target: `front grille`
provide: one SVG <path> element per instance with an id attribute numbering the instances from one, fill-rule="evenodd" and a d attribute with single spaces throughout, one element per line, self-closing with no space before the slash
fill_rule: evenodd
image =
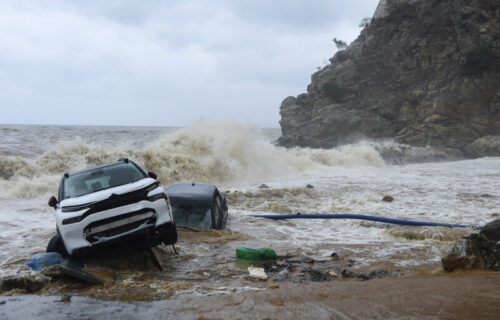
<path id="1" fill-rule="evenodd" d="M 138 227 L 146 222 L 150 224 L 155 224 L 156 220 L 156 213 L 150 209 L 145 209 L 137 211 L 94 222 L 85 227 L 84 230 L 86 240 L 92 243 L 97 241 L 103 237 L 111 237 L 116 236 L 134 229 Z"/>
<path id="2" fill-rule="evenodd" d="M 91 207 L 85 214 L 89 215 L 93 213 L 108 210 L 114 208 L 123 206 L 139 202 L 139 201 L 148 200 L 146 188 L 145 188 L 131 192 L 119 195 L 113 194 L 108 198 L 104 200 L 95 203 L 91 205 Z"/>
<path id="3" fill-rule="evenodd" d="M 118 195 L 117 194 L 113 194 L 108 198 L 90 205 L 90 209 L 85 212 L 81 217 L 80 221 L 84 219 L 88 216 L 95 213 L 128 205 L 132 204 L 137 203 L 144 200 L 149 200 L 147 196 L 148 192 L 159 186 L 155 183 L 151 185 L 144 188 L 127 193 Z"/>

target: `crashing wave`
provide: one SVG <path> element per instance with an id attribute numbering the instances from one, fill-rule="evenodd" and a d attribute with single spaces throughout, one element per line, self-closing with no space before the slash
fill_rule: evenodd
<path id="1" fill-rule="evenodd" d="M 266 137 L 260 128 L 252 127 L 233 122 L 209 124 L 203 121 L 198 121 L 187 127 L 165 135 L 140 149 L 131 150 L 128 146 L 117 146 L 113 148 L 105 148 L 99 145 L 86 143 L 78 139 L 61 143 L 33 160 L 9 156 L 0 156 L 0 189 L 3 191 L 1 197 L 15 198 L 32 197 L 56 192 L 58 180 L 63 173 L 114 161 L 121 157 L 130 157 L 146 168 L 156 172 L 163 183 L 168 184 L 181 180 L 217 183 L 227 183 L 253 181 L 264 178 L 270 178 L 309 172 L 326 172 L 336 167 L 381 166 L 385 164 L 374 146 L 367 143 L 359 143 L 328 150 L 301 148 L 288 149 L 276 146 Z M 28 188 L 31 192 L 23 192 L 22 188 Z"/>
<path id="2" fill-rule="evenodd" d="M 428 146 L 424 147 L 419 147 L 402 144 L 391 141 L 384 141 L 382 142 L 372 142 L 374 148 L 388 164 L 398 164 L 417 163 L 428 162 L 445 161 L 462 160 L 464 157 L 461 151 L 457 149 L 441 148 L 437 148 Z"/>

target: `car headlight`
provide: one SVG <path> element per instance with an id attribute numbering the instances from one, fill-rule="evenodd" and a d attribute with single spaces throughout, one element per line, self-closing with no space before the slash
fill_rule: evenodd
<path id="1" fill-rule="evenodd" d="M 167 198 L 165 193 L 164 192 L 160 192 L 160 193 L 150 196 L 147 197 L 149 201 L 153 202 L 163 198 Z M 158 188 L 161 184 L 157 182 L 156 182 L 152 184 L 145 189 L 146 193 L 147 194 L 152 191 Z"/>
<path id="2" fill-rule="evenodd" d="M 148 200 L 152 202 L 156 201 L 163 198 L 163 199 L 167 199 L 166 195 L 162 192 L 161 193 L 153 195 L 153 196 L 148 197 Z"/>
<path id="3" fill-rule="evenodd" d="M 145 189 L 146 194 L 155 189 L 159 187 L 160 185 L 160 183 L 156 182 L 152 184 Z"/>
<path id="4" fill-rule="evenodd" d="M 83 217 L 83 215 L 81 216 L 77 216 L 72 218 L 68 218 L 63 220 L 62 223 L 64 225 L 80 222 L 82 220 L 83 220 L 84 215 Z"/>
<path id="5" fill-rule="evenodd" d="M 90 208 L 90 206 L 94 203 L 87 203 L 89 204 L 85 204 L 73 206 L 66 206 L 62 207 L 62 212 L 72 212 L 84 210 Z"/>

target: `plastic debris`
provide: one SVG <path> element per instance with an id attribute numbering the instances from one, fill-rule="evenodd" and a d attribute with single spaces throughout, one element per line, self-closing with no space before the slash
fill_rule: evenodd
<path id="1" fill-rule="evenodd" d="M 236 253 L 238 258 L 252 261 L 261 261 L 276 260 L 278 257 L 276 253 L 273 249 L 265 248 L 256 249 L 244 247 L 240 247 L 236 249 Z"/>
<path id="2" fill-rule="evenodd" d="M 36 254 L 28 264 L 26 265 L 35 271 L 39 271 L 45 268 L 53 265 L 60 264 L 63 260 L 63 258 L 59 253 L 55 252 L 50 252 L 48 253 L 44 253 Z"/>
<path id="3" fill-rule="evenodd" d="M 94 284 L 101 284 L 104 282 L 100 278 L 83 270 L 84 266 L 83 262 L 73 257 L 69 257 L 60 264 L 60 268 L 61 272 L 65 274 L 76 278 L 80 280 Z"/>
<path id="4" fill-rule="evenodd" d="M 267 280 L 267 276 L 263 268 L 257 267 L 248 267 L 249 276 L 252 278 L 258 279 L 261 280 Z"/>

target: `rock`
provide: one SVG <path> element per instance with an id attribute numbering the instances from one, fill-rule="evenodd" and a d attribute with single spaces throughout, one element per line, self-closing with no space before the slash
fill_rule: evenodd
<path id="1" fill-rule="evenodd" d="M 303 270 L 305 274 L 308 274 L 309 276 L 310 281 L 317 282 L 329 281 L 332 280 L 332 276 L 327 272 L 324 272 L 320 270 L 312 268 L 305 268 L 307 269 Z"/>
<path id="2" fill-rule="evenodd" d="M 313 74 L 306 93 L 284 99 L 280 107 L 282 136 L 278 139 L 280 145 L 290 147 L 296 146 L 322 148 L 328 148 L 365 139 L 393 139 L 397 142 L 420 147 L 429 146 L 445 150 L 454 150 L 460 155 L 463 151 L 467 156 L 500 155 L 500 21 L 497 17 L 500 4 L 498 0 L 483 1 L 479 0 L 406 0 L 390 1 L 382 0 L 371 22 L 345 50 L 338 51 L 330 60 L 331 64 Z"/>
<path id="3" fill-rule="evenodd" d="M 500 219 L 489 223 L 483 228 L 479 234 L 472 234 L 459 240 L 453 244 L 451 248 L 444 252 L 442 256 L 442 261 L 443 269 L 449 272 L 458 269 L 487 269 L 500 271 Z"/>
<path id="4" fill-rule="evenodd" d="M 340 273 L 343 279 L 344 278 L 351 278 L 355 277 L 355 273 L 353 271 L 346 269 L 342 269 L 340 272 Z"/>
<path id="5" fill-rule="evenodd" d="M 340 260 L 340 258 L 336 252 L 334 252 L 329 256 L 331 256 L 333 260 Z"/>
<path id="6" fill-rule="evenodd" d="M 261 189 L 265 189 L 269 188 L 269 186 L 265 184 L 262 184 L 258 187 Z"/>
<path id="7" fill-rule="evenodd" d="M 454 160 L 456 161 L 466 159 L 461 151 L 456 149 L 446 148 L 439 148 L 427 146 L 423 147 L 411 146 L 406 144 L 394 143 L 381 143 L 372 145 L 382 158 L 389 164 L 395 164 L 418 163 L 436 161 L 447 161 Z"/>
<path id="8" fill-rule="evenodd" d="M 403 273 L 398 271 L 399 272 L 392 272 L 385 270 L 378 270 L 372 271 L 369 273 L 359 273 L 346 269 L 342 269 L 340 272 L 343 278 L 355 278 L 362 281 L 370 280 L 375 278 L 388 277 L 394 277 L 403 275 Z"/>
<path id="9" fill-rule="evenodd" d="M 464 151 L 467 155 L 471 157 L 494 156 L 500 156 L 500 136 L 486 136 L 480 138 L 469 144 L 465 147 Z"/>
<path id="10" fill-rule="evenodd" d="M 306 188 L 312 189 L 315 187 L 313 185 L 309 184 L 308 185 L 307 183 Z"/>
<path id="11" fill-rule="evenodd" d="M 267 280 L 267 276 L 263 268 L 257 267 L 248 267 L 249 276 L 252 278 L 258 279 L 261 280 Z"/>
<path id="12" fill-rule="evenodd" d="M 362 273 L 360 274 L 356 274 L 356 278 L 363 281 L 370 280 L 375 278 L 390 277 L 396 276 L 400 276 L 403 274 L 399 272 L 394 273 L 386 270 L 377 270 L 371 272 L 367 274 Z"/>
<path id="13" fill-rule="evenodd" d="M 470 248 L 470 243 L 468 239 L 464 238 L 457 241 L 446 254 L 442 257 L 442 261 L 443 269 L 448 272 L 452 271 L 456 269 L 469 269 L 478 268 L 482 267 L 482 260 L 477 256 L 473 254 Z"/>
<path id="14" fill-rule="evenodd" d="M 72 295 L 71 297 L 71 295 L 62 295 L 59 301 L 58 299 L 56 302 L 62 302 L 67 303 L 71 302 Z"/>
<path id="15" fill-rule="evenodd" d="M 382 201 L 389 202 L 393 202 L 394 198 L 391 196 L 386 195 L 386 197 L 385 195 L 382 199 Z"/>
<path id="16" fill-rule="evenodd" d="M 498 219 L 487 224 L 483 227 L 480 233 L 486 237 L 487 239 L 495 241 L 500 241 L 500 219 Z"/>

